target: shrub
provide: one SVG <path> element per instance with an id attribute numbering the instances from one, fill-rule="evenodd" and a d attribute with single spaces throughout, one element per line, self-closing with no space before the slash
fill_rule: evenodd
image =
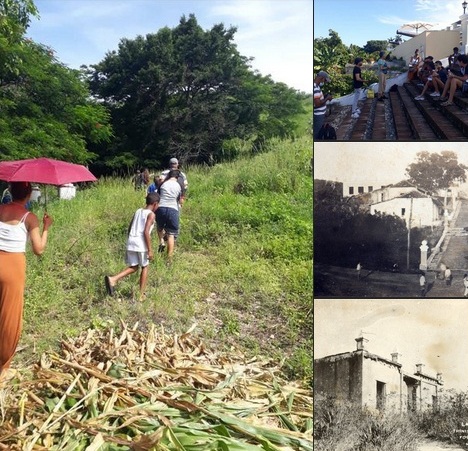
<path id="1" fill-rule="evenodd" d="M 403 416 L 396 413 L 383 413 L 371 411 L 349 402 L 339 402 L 332 398 L 327 398 L 323 400 L 316 400 L 314 412 L 314 443 L 316 451 L 393 451 L 398 450 L 404 451 L 414 449 L 418 434 L 417 428 L 409 421 L 407 416 Z"/>

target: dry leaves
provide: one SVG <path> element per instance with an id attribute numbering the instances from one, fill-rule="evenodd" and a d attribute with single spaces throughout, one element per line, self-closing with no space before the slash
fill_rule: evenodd
<path id="1" fill-rule="evenodd" d="M 139 451 L 152 450 L 312 450 L 312 392 L 298 383 L 287 383 L 281 376 L 280 369 L 267 360 L 246 360 L 240 353 L 222 354 L 205 349 L 203 342 L 189 331 L 179 336 L 170 336 L 154 327 L 146 334 L 138 330 L 138 323 L 131 329 L 124 324 L 118 335 L 114 327 L 104 330 L 90 329 L 77 338 L 62 342 L 62 355 L 44 354 L 30 377 L 22 373 L 0 391 L 0 450 L 135 450 Z"/>

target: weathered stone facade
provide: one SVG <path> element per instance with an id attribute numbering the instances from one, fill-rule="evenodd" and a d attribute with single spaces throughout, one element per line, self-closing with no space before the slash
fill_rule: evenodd
<path id="1" fill-rule="evenodd" d="M 342 401 L 350 401 L 358 405 L 378 410 L 392 410 L 401 412 L 412 411 L 420 411 L 437 408 L 440 388 L 443 384 L 440 373 L 435 377 L 423 373 L 423 364 L 417 364 L 414 372 L 407 372 L 398 361 L 398 353 L 393 353 L 391 359 L 387 359 L 368 352 L 364 346 L 366 339 L 361 337 L 356 339 L 357 345 L 356 351 L 333 355 L 314 360 L 314 390 L 316 398 L 330 396 Z"/>

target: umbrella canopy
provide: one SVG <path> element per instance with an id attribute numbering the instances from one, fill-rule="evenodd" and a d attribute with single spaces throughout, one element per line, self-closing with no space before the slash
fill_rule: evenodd
<path id="1" fill-rule="evenodd" d="M 9 182 L 29 182 L 42 184 L 61 185 L 78 182 L 91 181 L 96 181 L 97 179 L 85 166 L 48 158 L 39 158 L 35 159 L 30 159 L 0 162 L 0 179 Z"/>
<path id="2" fill-rule="evenodd" d="M 413 37 L 419 34 L 419 30 L 425 31 L 433 28 L 434 26 L 435 25 L 429 23 L 415 22 L 410 22 L 412 23 L 407 23 L 402 25 L 397 31 L 397 34 L 406 36 L 411 37 Z"/>

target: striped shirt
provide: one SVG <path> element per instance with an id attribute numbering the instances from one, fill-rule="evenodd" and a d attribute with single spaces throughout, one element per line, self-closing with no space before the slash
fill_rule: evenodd
<path id="1" fill-rule="evenodd" d="M 320 100 L 323 101 L 324 97 L 324 96 L 320 87 L 320 86 L 314 83 L 314 103 L 316 98 Z M 322 106 L 318 107 L 314 107 L 314 115 L 324 115 L 326 111 L 326 104 L 325 102 Z"/>

